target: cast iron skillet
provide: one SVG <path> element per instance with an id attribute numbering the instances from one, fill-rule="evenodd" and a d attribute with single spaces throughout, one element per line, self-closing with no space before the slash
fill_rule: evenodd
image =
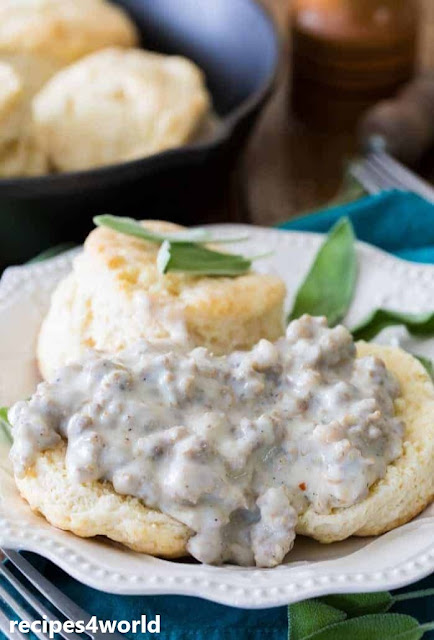
<path id="1" fill-rule="evenodd" d="M 103 212 L 136 217 L 161 217 L 189 224 L 215 219 L 215 212 L 224 198 L 230 172 L 260 110 L 271 91 L 279 57 L 279 41 L 272 19 L 255 0 L 114 0 L 127 10 L 138 26 L 144 47 L 169 54 L 181 54 L 193 59 L 204 71 L 221 124 L 213 140 L 167 151 L 144 159 L 93 170 L 41 177 L 0 180 L 0 266 L 25 260 L 47 247 L 66 240 L 81 241 L 92 226 L 92 216 Z"/>

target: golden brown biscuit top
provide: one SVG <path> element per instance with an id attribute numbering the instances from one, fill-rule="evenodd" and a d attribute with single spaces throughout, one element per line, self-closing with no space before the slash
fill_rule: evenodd
<path id="1" fill-rule="evenodd" d="M 91 232 L 85 243 L 85 251 L 96 260 L 100 265 L 109 270 L 121 289 L 127 292 L 140 288 L 153 293 L 162 293 L 168 296 L 180 297 L 185 301 L 203 298 L 205 304 L 210 304 L 209 311 L 216 314 L 225 308 L 228 313 L 231 305 L 239 306 L 240 299 L 257 297 L 258 278 L 267 283 L 267 290 L 261 291 L 263 295 L 262 304 L 269 304 L 271 298 L 280 299 L 285 295 L 285 287 L 283 281 L 276 276 L 258 274 L 252 271 L 236 277 L 220 277 L 198 276 L 181 273 L 169 273 L 163 276 L 158 271 L 156 261 L 160 245 L 116 232 L 104 227 L 99 227 Z M 148 220 L 140 222 L 147 228 L 156 232 L 169 233 L 183 231 L 185 227 L 170 222 L 154 220 Z M 219 246 L 219 251 L 224 250 Z"/>
<path id="2" fill-rule="evenodd" d="M 138 40 L 136 28 L 122 9 L 102 0 L 0 0 L 0 53 L 15 53 L 30 52 L 56 59 L 67 64 L 91 52 L 107 46 L 134 46 Z"/>

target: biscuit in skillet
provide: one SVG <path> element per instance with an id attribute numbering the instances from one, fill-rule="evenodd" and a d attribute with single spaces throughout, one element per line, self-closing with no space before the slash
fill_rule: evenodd
<path id="1" fill-rule="evenodd" d="M 53 60 L 60 66 L 67 65 L 85 55 L 109 46 L 119 46 L 130 47 L 138 44 L 138 36 L 136 28 L 125 12 L 121 8 L 102 0 L 0 0 L 0 55 L 19 53 L 35 54 Z"/>
<path id="2" fill-rule="evenodd" d="M 13 110 L 21 95 L 23 90 L 21 81 L 19 76 L 10 64 L 8 64 L 0 59 L 0 131 L 3 127 L 3 123 Z"/>
<path id="3" fill-rule="evenodd" d="M 60 67 L 50 60 L 39 56 L 19 53 L 18 54 L 0 55 L 0 63 L 14 74 L 19 86 L 19 90 L 3 114 L 0 109 L 0 144 L 16 141 L 29 135 L 32 129 L 32 120 L 31 102 L 34 96 Z"/>
<path id="4" fill-rule="evenodd" d="M 32 118 L 31 102 L 34 96 L 48 80 L 62 67 L 91 52 L 107 46 L 134 46 L 138 40 L 135 27 L 122 10 L 102 0 L 0 0 L 0 58 L 1 72 L 0 105 L 0 177 L 29 176 L 47 173 L 50 169 L 46 155 L 35 140 Z M 18 91 L 11 78 L 11 72 L 20 86 Z"/>
<path id="5" fill-rule="evenodd" d="M 37 146 L 32 138 L 28 136 L 23 136 L 22 138 L 8 143 L 0 147 L 0 178 L 27 177 L 42 175 L 48 173 L 48 165 L 46 157 Z"/>
<path id="6" fill-rule="evenodd" d="M 142 50 L 112 48 L 99 51 L 62 70 L 54 76 L 34 99 L 33 110 L 36 134 L 52 166 L 59 171 L 83 170 L 141 158 L 184 144 L 192 138 L 209 112 L 211 103 L 202 72 L 193 62 L 182 57 L 162 55 Z"/>
<path id="7" fill-rule="evenodd" d="M 4 177 L 36 175 L 46 173 L 48 169 L 47 157 L 38 146 L 34 136 L 31 111 L 31 102 L 33 97 L 53 74 L 58 70 L 58 66 L 49 59 L 35 55 L 18 53 L 16 54 L 0 55 L 0 70 L 2 70 L 0 104 L 0 176 Z"/>

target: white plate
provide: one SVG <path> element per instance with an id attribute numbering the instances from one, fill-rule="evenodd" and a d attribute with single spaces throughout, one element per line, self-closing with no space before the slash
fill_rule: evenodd
<path id="1" fill-rule="evenodd" d="M 257 608 L 281 605 L 327 593 L 374 591 L 399 587 L 415 581 L 434 571 L 434 510 L 433 505 L 414 521 L 376 539 L 352 539 L 324 547 L 313 541 L 299 538 L 286 563 L 274 569 L 241 568 L 233 566 L 215 567 L 183 562 L 171 562 L 131 552 L 114 544 L 100 540 L 84 540 L 50 526 L 44 519 L 33 514 L 17 494 L 7 459 L 7 448 L 3 445 L 0 450 L 0 546 L 34 551 L 51 560 L 77 579 L 97 589 L 119 594 L 178 594 L 193 595 L 238 607 Z M 32 393 L 38 380 L 35 358 L 35 342 L 39 326 L 54 286 L 69 271 L 74 251 L 44 263 L 9 269 L 3 276 L 0 287 L 0 405 L 7 405 Z M 373 308 L 380 305 L 402 310 L 421 311 L 432 309 L 434 301 L 434 267 L 403 262 L 367 245 L 358 244 L 360 270 L 356 299 L 347 319 L 350 326 Z M 260 270 L 280 274 L 289 289 L 288 306 L 321 241 L 321 235 L 247 227 L 251 240 L 241 250 L 259 253 L 273 249 L 274 256 L 257 264 Z M 223 234 L 246 231 L 245 227 L 230 225 L 212 227 Z M 434 340 L 419 345 L 419 352 L 434 356 Z"/>

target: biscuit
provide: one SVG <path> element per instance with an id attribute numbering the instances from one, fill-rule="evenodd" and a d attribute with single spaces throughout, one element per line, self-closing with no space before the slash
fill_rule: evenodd
<path id="1" fill-rule="evenodd" d="M 409 354 L 399 349 L 360 342 L 358 346 L 358 356 L 373 355 L 381 358 L 389 369 L 396 375 L 401 385 L 402 397 L 397 402 L 397 413 L 405 423 L 406 428 L 402 455 L 388 467 L 385 477 L 377 482 L 371 489 L 368 498 L 350 508 L 336 509 L 330 514 L 317 514 L 310 508 L 298 520 L 297 533 L 308 536 L 325 543 L 342 540 L 350 536 L 369 536 L 382 534 L 409 521 L 431 503 L 434 497 L 434 386 L 429 376 L 421 364 Z"/>
<path id="2" fill-rule="evenodd" d="M 7 118 L 11 113 L 19 100 L 22 94 L 23 89 L 21 80 L 19 76 L 11 65 L 0 60 L 0 137 L 1 135 L 1 131 L 4 125 L 3 124 Z"/>
<path id="3" fill-rule="evenodd" d="M 122 9 L 102 0 L 0 0 L 0 54 L 20 53 L 35 54 L 56 61 L 59 66 L 67 65 L 85 55 L 109 46 L 120 46 L 129 47 L 138 44 L 138 36 L 135 26 Z"/>
<path id="4" fill-rule="evenodd" d="M 11 54 L 9 55 L 0 55 L 0 69 L 3 69 L 3 78 L 9 81 L 1 86 L 4 98 L 0 98 L 0 177 L 27 176 L 42 174 L 48 172 L 48 163 L 45 155 L 38 146 L 33 134 L 33 127 L 31 113 L 31 101 L 33 97 L 58 68 L 52 61 L 35 55 L 21 54 Z"/>
<path id="5" fill-rule="evenodd" d="M 115 353 L 143 338 L 158 337 L 176 337 L 184 329 L 192 345 L 206 346 L 216 354 L 250 348 L 263 337 L 273 341 L 284 334 L 284 317 L 283 308 L 286 291 L 284 284 L 279 277 L 252 272 L 236 277 L 200 277 L 179 273 L 160 274 L 156 265 L 158 245 L 100 227 L 91 232 L 85 243 L 84 251 L 75 259 L 72 272 L 59 285 L 52 297 L 51 305 L 40 332 L 37 353 L 40 369 L 44 378 L 49 379 L 58 367 L 79 358 L 88 347 L 111 353 Z M 168 233 L 183 228 L 167 222 L 148 221 L 142 224 L 148 228 Z"/>
<path id="6" fill-rule="evenodd" d="M 138 40 L 135 27 L 122 10 L 101 0 L 1 0 L 0 5 L 0 177 L 27 176 L 47 173 L 49 169 L 48 161 L 44 150 L 39 146 L 34 134 L 31 104 L 33 97 L 60 68 L 91 52 L 110 45 L 133 46 Z"/>
<path id="7" fill-rule="evenodd" d="M 16 54 L 0 55 L 1 64 L 7 66 L 15 76 L 20 87 L 18 92 L 6 111 L 0 121 L 0 145 L 7 143 L 14 142 L 31 134 L 33 129 L 31 107 L 31 102 L 34 96 L 48 80 L 58 69 L 57 65 L 50 60 L 42 57 L 25 54 Z"/>
<path id="8" fill-rule="evenodd" d="M 49 171 L 46 157 L 34 143 L 31 137 L 25 136 L 17 140 L 9 142 L 0 146 L 0 178 L 25 177 L 29 177 L 45 174 Z"/>
<path id="9" fill-rule="evenodd" d="M 367 498 L 352 507 L 336 510 L 328 515 L 317 514 L 310 509 L 300 516 L 297 531 L 323 542 L 338 541 L 353 535 L 377 535 L 407 522 L 424 509 L 433 500 L 434 422 L 434 386 L 421 364 L 411 356 L 400 349 L 360 343 L 357 350 L 360 356 L 374 355 L 382 358 L 401 383 L 403 396 L 397 402 L 397 411 L 406 425 L 402 456 L 388 466 L 385 477 L 372 486 Z M 94 482 L 81 485 L 74 484 L 68 478 L 65 467 L 65 444 L 58 448 L 41 454 L 36 464 L 21 478 L 15 478 L 18 488 L 33 510 L 39 512 L 53 525 L 84 537 L 103 535 L 122 543 L 134 550 L 165 557 L 179 557 L 186 554 L 186 544 L 192 532 L 186 526 L 155 510 L 147 509 L 138 499 L 117 495 L 109 483 Z"/>
<path id="10" fill-rule="evenodd" d="M 72 532 L 81 537 L 105 536 L 136 551 L 169 558 L 174 558 L 186 555 L 186 544 L 191 534 L 189 528 L 168 516 L 148 508 L 136 498 L 117 494 L 109 483 L 95 482 L 80 485 L 72 483 L 68 477 L 65 465 L 65 457 L 66 445 L 40 455 L 36 464 L 23 478 L 15 478 L 18 488 L 33 510 L 41 514 L 55 527 Z"/>
<path id="11" fill-rule="evenodd" d="M 136 49 L 125 50 L 112 48 L 97 52 L 62 70 L 54 76 L 34 99 L 33 112 L 37 136 L 52 166 L 59 171 L 84 170 L 140 158 L 184 144 L 192 137 L 210 108 L 210 99 L 202 73 L 194 63 L 182 57 L 161 55 Z"/>

